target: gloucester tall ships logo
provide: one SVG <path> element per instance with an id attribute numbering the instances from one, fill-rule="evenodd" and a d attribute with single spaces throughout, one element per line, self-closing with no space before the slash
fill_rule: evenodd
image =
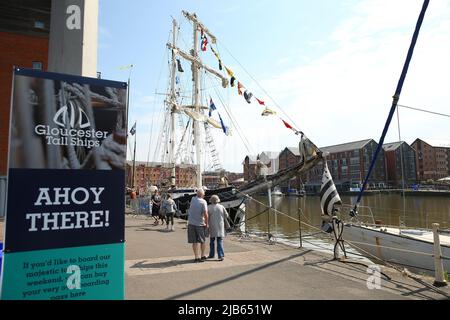
<path id="1" fill-rule="evenodd" d="M 54 126 L 40 124 L 36 126 L 34 131 L 39 136 L 44 136 L 48 145 L 85 147 L 90 148 L 100 146 L 100 142 L 107 137 L 108 133 L 107 131 L 97 131 L 91 128 L 91 122 L 86 112 L 72 101 L 68 101 L 68 103 L 60 108 L 55 114 L 53 118 Z"/>

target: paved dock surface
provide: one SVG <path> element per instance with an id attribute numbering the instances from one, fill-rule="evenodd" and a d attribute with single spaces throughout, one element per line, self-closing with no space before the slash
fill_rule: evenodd
<path id="1" fill-rule="evenodd" d="M 448 288 L 441 289 L 443 293 L 437 293 L 421 283 L 404 276 L 400 272 L 383 266 L 381 271 L 392 278 L 389 282 L 382 276 L 381 289 L 368 290 L 367 285 L 368 274 L 366 266 L 333 261 L 331 255 L 309 250 L 291 247 L 281 244 L 270 244 L 266 240 L 255 237 L 245 238 L 231 234 L 225 239 L 225 261 L 212 259 L 202 263 L 194 263 L 191 245 L 187 244 L 186 221 L 175 220 L 176 228 L 175 232 L 167 232 L 163 226 L 153 226 L 153 220 L 141 216 L 135 217 L 127 216 L 126 221 L 126 260 L 125 264 L 126 282 L 126 299 L 160 300 L 165 299 L 197 299 L 201 300 L 214 299 L 261 300 L 270 299 L 281 300 L 304 299 L 378 299 L 382 300 L 427 299 L 448 299 L 450 295 Z M 432 283 L 432 278 L 423 278 L 426 283 Z"/>
<path id="2" fill-rule="evenodd" d="M 202 263 L 194 263 L 191 245 L 187 244 L 186 221 L 175 220 L 176 228 L 175 232 L 167 232 L 163 226 L 153 226 L 153 220 L 140 216 L 126 216 L 126 259 L 125 263 L 126 287 L 126 299 L 139 300 L 187 299 L 200 300 L 291 300 L 316 299 L 320 300 L 357 299 L 401 300 L 410 299 L 450 299 L 450 291 L 448 287 L 441 289 L 441 293 L 437 293 L 422 283 L 403 276 L 400 272 L 383 266 L 382 271 L 393 279 L 388 281 L 382 276 L 381 289 L 368 290 L 367 285 L 368 274 L 366 267 L 358 264 L 351 264 L 333 261 L 331 255 L 310 250 L 291 247 L 281 244 L 269 244 L 266 240 L 255 237 L 243 238 L 238 235 L 230 234 L 225 241 L 225 261 L 212 259 Z M 0 220 L 0 237 L 3 238 L 4 223 Z M 432 284 L 433 278 L 422 278 L 428 284 Z"/>

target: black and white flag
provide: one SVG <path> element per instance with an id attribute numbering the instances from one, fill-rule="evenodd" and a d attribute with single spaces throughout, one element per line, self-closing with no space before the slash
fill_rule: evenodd
<path id="1" fill-rule="evenodd" d="M 132 128 L 131 127 L 130 134 L 133 136 L 136 132 L 136 121 L 135 123 Z"/>
<path id="2" fill-rule="evenodd" d="M 322 183 L 320 195 L 320 204 L 323 215 L 333 216 L 333 211 L 334 205 L 338 204 L 342 204 L 341 199 L 337 191 L 331 175 L 328 168 L 326 161 L 325 160 L 324 166 L 324 170 L 322 179 Z"/>

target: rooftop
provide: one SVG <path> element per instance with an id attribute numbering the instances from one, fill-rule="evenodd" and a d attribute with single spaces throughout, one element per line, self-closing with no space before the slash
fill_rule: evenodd
<path id="1" fill-rule="evenodd" d="M 371 141 L 373 141 L 373 139 L 366 139 L 364 140 L 352 142 L 336 145 L 324 147 L 320 148 L 322 152 L 336 153 L 360 149 L 364 147 L 365 145 Z"/>
<path id="2" fill-rule="evenodd" d="M 263 151 L 260 155 L 260 157 L 263 153 L 264 154 L 270 159 L 277 159 L 280 153 L 279 151 Z"/>
<path id="3" fill-rule="evenodd" d="M 285 148 L 287 149 L 291 152 L 296 156 L 300 156 L 300 153 L 299 148 L 295 147 L 289 147 Z"/>
<path id="4" fill-rule="evenodd" d="M 398 141 L 400 142 L 395 142 L 383 144 L 383 147 L 384 151 L 390 151 L 395 150 L 401 146 L 401 145 L 405 143 L 404 141 Z"/>
<path id="5" fill-rule="evenodd" d="M 432 139 L 420 139 L 433 147 L 439 147 L 450 148 L 450 140 L 446 140 Z"/>

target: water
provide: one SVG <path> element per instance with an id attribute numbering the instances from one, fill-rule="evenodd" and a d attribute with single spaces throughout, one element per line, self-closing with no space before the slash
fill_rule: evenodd
<path id="1" fill-rule="evenodd" d="M 371 214 L 365 206 L 371 208 L 375 220 L 381 220 L 383 224 L 395 226 L 399 226 L 400 221 L 408 227 L 431 228 L 432 223 L 439 223 L 441 229 L 450 229 L 450 196 L 409 196 L 403 197 L 398 194 L 377 194 L 363 197 L 359 211 L 360 217 L 362 221 L 372 222 L 372 218 L 362 216 Z M 272 204 L 275 209 L 286 214 L 276 214 L 272 211 L 269 217 L 267 212 L 257 215 L 267 208 L 263 205 L 251 200 L 247 205 L 247 227 L 249 231 L 265 233 L 268 231 L 268 217 L 270 222 L 270 234 L 277 234 L 281 237 L 298 237 L 298 221 L 292 220 L 298 218 L 300 208 L 301 221 L 320 229 L 321 217 L 320 205 L 318 196 L 294 197 L 283 196 L 285 197 L 273 197 Z M 341 196 L 343 203 L 347 206 L 341 214 L 344 219 L 349 218 L 348 213 L 349 207 L 356 202 L 356 196 Z M 302 224 L 302 235 L 310 234 L 318 230 Z M 267 196 L 254 196 L 255 199 L 267 205 L 268 201 Z M 275 230 L 275 218 L 277 223 L 277 227 Z"/>

